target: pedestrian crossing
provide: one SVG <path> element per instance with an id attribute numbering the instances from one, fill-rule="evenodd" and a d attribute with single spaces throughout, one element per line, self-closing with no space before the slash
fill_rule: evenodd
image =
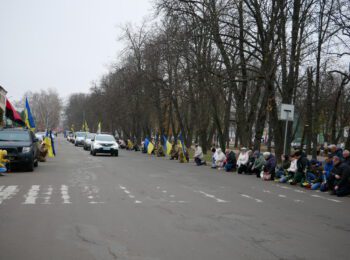
<path id="1" fill-rule="evenodd" d="M 120 184 L 113 190 L 119 192 L 118 194 L 108 194 L 115 198 L 128 198 L 129 201 L 135 204 L 143 204 L 144 202 L 157 201 L 161 203 L 176 204 L 187 204 L 193 202 L 198 199 L 204 199 L 211 203 L 216 203 L 226 205 L 232 204 L 237 197 L 249 200 L 253 203 L 264 203 L 267 195 L 273 198 L 292 202 L 300 204 L 312 200 L 321 200 L 336 203 L 344 202 L 342 200 L 318 194 L 308 192 L 295 188 L 288 187 L 281 185 L 276 185 L 278 190 L 273 191 L 269 190 L 253 188 L 255 196 L 250 193 L 248 189 L 244 193 L 238 192 L 234 193 L 229 192 L 222 196 L 217 193 L 210 192 L 200 189 L 191 189 L 191 193 L 196 194 L 195 197 L 191 195 L 184 197 L 182 193 L 179 197 L 174 193 L 169 192 L 166 188 L 158 186 L 150 189 L 143 195 L 138 194 L 138 191 L 133 189 L 123 184 Z M 14 200 L 23 206 L 34 205 L 69 205 L 78 203 L 95 204 L 106 204 L 105 199 L 101 198 L 99 186 L 93 185 L 86 185 L 82 186 L 62 184 L 60 185 L 40 185 L 36 184 L 31 186 L 21 185 L 4 185 L 0 186 L 0 207 L 4 205 L 9 204 Z M 148 193 L 156 193 L 155 197 L 150 197 Z M 288 190 L 288 194 L 284 193 Z"/>
<path id="2" fill-rule="evenodd" d="M 73 204 L 72 194 L 78 195 L 79 193 L 78 198 L 75 198 L 75 203 L 85 202 L 89 204 L 100 204 L 105 203 L 99 199 L 98 190 L 95 186 L 86 186 L 82 189 L 78 187 L 63 184 L 61 185 L 33 185 L 28 187 L 21 185 L 16 185 L 0 186 L 0 206 L 8 204 L 13 200 L 25 206 L 30 205 L 55 205 L 59 204 L 66 205 Z"/>

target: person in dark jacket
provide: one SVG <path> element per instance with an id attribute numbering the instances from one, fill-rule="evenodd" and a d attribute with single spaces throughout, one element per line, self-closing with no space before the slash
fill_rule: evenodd
<path id="1" fill-rule="evenodd" d="M 335 177 L 334 188 L 332 194 L 334 194 L 340 197 L 346 196 L 350 194 L 350 167 L 346 163 L 342 163 L 339 157 L 335 156 L 333 157 L 334 171 L 334 179 Z"/>
<path id="2" fill-rule="evenodd" d="M 235 170 L 236 165 L 237 161 L 236 160 L 236 156 L 234 152 L 229 149 L 226 149 L 225 154 L 226 152 L 226 162 L 224 167 L 226 172 L 228 172 L 234 170 Z"/>
<path id="3" fill-rule="evenodd" d="M 282 162 L 282 164 L 278 170 L 276 174 L 276 178 L 280 179 L 281 178 L 287 175 L 288 173 L 287 169 L 288 170 L 291 164 L 291 162 L 289 156 L 290 155 L 283 155 L 281 156 Z"/>
<path id="4" fill-rule="evenodd" d="M 342 149 L 337 147 L 337 146 L 333 144 L 329 146 L 330 152 L 331 157 L 338 156 L 336 157 L 340 158 L 341 162 L 343 159 L 343 153 Z"/>
<path id="5" fill-rule="evenodd" d="M 263 155 L 266 161 L 266 163 L 264 167 L 263 180 L 274 180 L 275 174 L 276 163 L 276 159 L 274 155 L 269 152 L 264 152 Z"/>
<path id="6" fill-rule="evenodd" d="M 305 181 L 306 175 L 306 169 L 308 165 L 308 159 L 307 159 L 305 154 L 300 151 L 294 152 L 297 159 L 297 170 L 295 174 L 294 173 L 294 178 L 292 179 L 290 183 L 291 185 L 295 185 L 299 183 L 302 183 L 304 179 Z"/>
<path id="7" fill-rule="evenodd" d="M 349 150 L 344 150 L 342 154 L 343 158 L 343 162 L 344 162 L 350 166 L 350 154 Z"/>

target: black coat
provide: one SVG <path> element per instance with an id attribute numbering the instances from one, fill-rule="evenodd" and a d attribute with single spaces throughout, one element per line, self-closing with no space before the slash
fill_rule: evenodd
<path id="1" fill-rule="evenodd" d="M 350 166 L 346 163 L 340 163 L 334 167 L 333 173 L 340 176 L 340 179 L 336 180 L 336 185 L 341 187 L 349 183 L 350 181 Z"/>

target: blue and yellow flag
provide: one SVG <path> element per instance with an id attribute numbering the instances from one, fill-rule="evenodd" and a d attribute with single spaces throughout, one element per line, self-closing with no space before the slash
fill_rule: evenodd
<path id="1" fill-rule="evenodd" d="M 35 122 L 33 118 L 29 104 L 28 100 L 26 97 L 25 112 L 25 123 L 28 128 L 29 129 L 33 131 L 35 128 Z"/>
<path id="2" fill-rule="evenodd" d="M 147 153 L 149 154 L 153 154 L 152 153 L 154 149 L 154 146 L 152 142 L 149 142 L 147 149 Z"/>
<path id="3" fill-rule="evenodd" d="M 172 147 L 172 145 L 164 135 L 163 134 L 164 147 L 164 151 L 166 151 L 166 154 L 169 155 L 170 155 Z"/>

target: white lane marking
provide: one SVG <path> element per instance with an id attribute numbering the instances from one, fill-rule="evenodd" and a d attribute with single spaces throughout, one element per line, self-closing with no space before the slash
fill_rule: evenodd
<path id="1" fill-rule="evenodd" d="M 300 193 L 304 193 L 306 192 L 298 189 L 294 189 L 295 192 Z"/>
<path id="2" fill-rule="evenodd" d="M 288 196 L 280 194 L 279 193 L 278 197 L 285 198 Z"/>
<path id="3" fill-rule="evenodd" d="M 271 191 L 267 190 L 263 190 L 264 193 L 271 193 Z"/>
<path id="4" fill-rule="evenodd" d="M 170 198 L 174 198 L 176 196 L 174 195 L 169 195 Z"/>
<path id="5" fill-rule="evenodd" d="M 26 198 L 24 203 L 22 204 L 36 204 L 36 200 L 37 200 L 40 189 L 40 185 L 32 185 L 30 189 L 26 195 L 23 196 Z"/>
<path id="6" fill-rule="evenodd" d="M 83 193 L 85 193 L 88 199 L 90 204 L 102 204 L 105 202 L 99 201 L 99 188 L 93 185 L 89 186 L 84 186 Z"/>
<path id="7" fill-rule="evenodd" d="M 53 192 L 53 188 L 52 185 L 48 185 L 50 186 L 48 187 L 46 192 L 43 193 L 43 195 L 47 195 L 43 197 L 44 201 L 42 204 L 52 204 L 50 203 L 50 199 L 51 197 Z"/>
<path id="8" fill-rule="evenodd" d="M 167 193 L 167 191 L 165 190 L 162 191 L 163 193 Z"/>
<path id="9" fill-rule="evenodd" d="M 14 186 L 9 186 L 4 189 L 3 188 L 0 192 L 0 203 L 1 205 L 3 201 L 11 198 L 16 195 L 18 191 L 17 186 L 13 185 Z"/>
<path id="10" fill-rule="evenodd" d="M 71 204 L 70 199 L 70 197 L 68 191 L 68 186 L 66 185 L 61 185 L 61 195 L 63 200 L 63 204 Z"/>
<path id="11" fill-rule="evenodd" d="M 341 203 L 342 201 L 334 199 L 327 198 L 319 195 L 318 195 L 315 194 L 311 195 L 311 197 L 318 198 L 325 200 L 332 201 L 332 202 Z"/>
<path id="12" fill-rule="evenodd" d="M 249 199 L 254 200 L 258 203 L 262 203 L 263 201 L 259 199 L 251 197 L 251 196 L 245 194 L 241 194 L 241 196 Z"/>
<path id="13" fill-rule="evenodd" d="M 290 190 L 292 188 L 285 186 L 279 186 L 280 188 Z"/>
<path id="14" fill-rule="evenodd" d="M 293 201 L 297 203 L 302 203 L 304 201 L 296 199 Z"/>
<path id="15" fill-rule="evenodd" d="M 332 201 L 337 203 L 341 203 L 342 201 L 334 199 L 328 199 L 327 197 L 327 200 Z"/>
<path id="16" fill-rule="evenodd" d="M 135 199 L 135 197 L 129 190 L 128 191 L 126 187 L 119 185 L 120 189 L 123 190 L 124 193 L 127 194 L 128 197 L 132 199 Z M 134 200 L 134 203 L 136 204 L 140 204 L 143 202 L 139 200 Z"/>
<path id="17" fill-rule="evenodd" d="M 216 197 L 215 195 L 209 194 L 203 191 L 197 191 L 197 192 L 202 194 L 206 197 L 211 198 L 215 200 L 219 203 L 227 203 L 230 202 Z"/>
<path id="18" fill-rule="evenodd" d="M 89 204 L 104 204 L 105 202 L 89 201 Z"/>

